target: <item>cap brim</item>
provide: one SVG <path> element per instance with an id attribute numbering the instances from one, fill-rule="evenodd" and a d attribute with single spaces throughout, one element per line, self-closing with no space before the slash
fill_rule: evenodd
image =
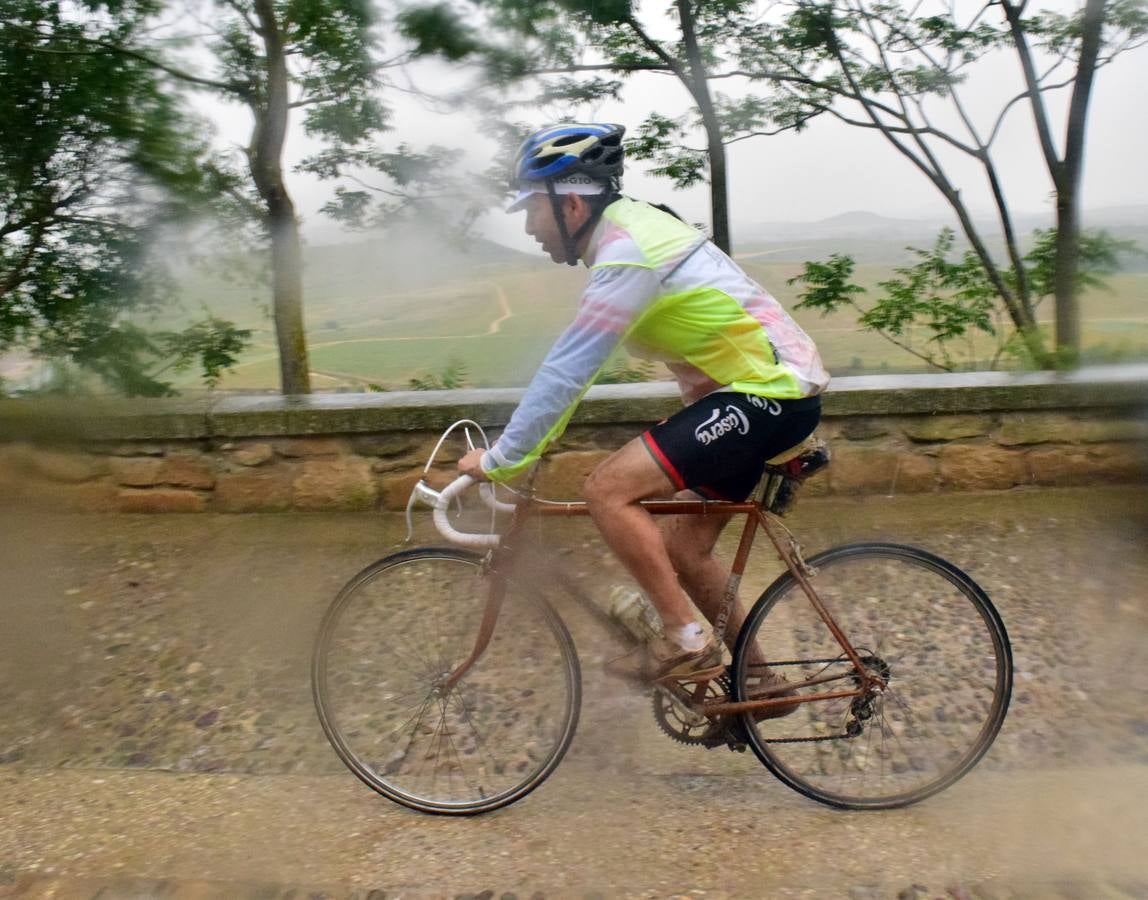
<path id="1" fill-rule="evenodd" d="M 524 189 L 519 191 L 506 208 L 505 213 L 513 213 L 522 209 L 527 199 L 537 191 Z"/>

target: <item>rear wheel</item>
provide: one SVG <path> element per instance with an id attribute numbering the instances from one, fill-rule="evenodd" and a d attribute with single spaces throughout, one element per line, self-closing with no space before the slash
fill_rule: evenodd
<path id="1" fill-rule="evenodd" d="M 396 802 L 428 813 L 471 814 L 492 810 L 520 799 L 540 784 L 557 766 L 573 738 L 580 707 L 580 672 L 576 652 L 567 629 L 548 604 L 509 585 L 489 646 L 459 681 L 448 688 L 444 681 L 473 649 L 490 588 L 480 556 L 459 550 L 426 548 L 390 556 L 365 569 L 343 588 L 326 614 L 312 660 L 313 693 L 322 727 L 340 758 L 368 786 Z"/>
<path id="2" fill-rule="evenodd" d="M 817 573 L 809 582 L 867 667 L 887 685 L 864 696 L 802 703 L 786 717 L 755 721 L 751 713 L 742 716 L 752 750 L 779 779 L 805 795 L 838 808 L 878 809 L 909 805 L 948 787 L 970 770 L 988 749 L 1004 721 L 1012 686 L 1011 652 L 1004 625 L 987 595 L 971 578 L 950 563 L 917 548 L 891 544 L 867 543 L 834 548 L 807 561 Z M 751 699 L 763 662 L 791 683 L 813 678 L 833 678 L 826 683 L 801 689 L 799 695 L 854 690 L 862 681 L 792 574 L 786 573 L 767 589 L 750 612 L 735 649 L 733 687 L 736 700 Z"/>

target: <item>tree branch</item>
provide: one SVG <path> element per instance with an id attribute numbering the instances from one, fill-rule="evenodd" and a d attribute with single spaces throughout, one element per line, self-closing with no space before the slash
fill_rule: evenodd
<path id="1" fill-rule="evenodd" d="M 250 16 L 246 10 L 240 6 L 237 0 L 222 0 L 225 4 L 233 9 L 235 13 L 243 19 L 250 31 L 251 31 L 260 37 L 264 37 L 264 31 Z"/>
<path id="2" fill-rule="evenodd" d="M 624 21 L 652 53 L 662 60 L 669 69 L 688 87 L 690 82 L 688 74 L 678 61 L 668 54 L 663 47 L 647 35 L 635 18 L 631 14 Z"/>
<path id="3" fill-rule="evenodd" d="M 1028 89 L 1026 95 L 1029 99 L 1040 144 L 1049 172 L 1058 188 L 1062 178 L 1062 165 L 1056 151 L 1047 114 L 1035 69 L 1035 65 L 1021 18 L 1027 0 L 1016 6 L 1009 0 L 998 0 L 1005 14 L 1021 66 L 1026 85 Z"/>
<path id="4" fill-rule="evenodd" d="M 1029 91 L 1024 91 L 1009 100 L 1001 112 L 985 145 L 990 147 L 995 140 L 1000 129 L 1007 114 L 1014 105 L 1026 99 L 1029 95 Z M 1068 86 L 1074 82 L 1075 78 L 1070 78 L 1066 80 L 1052 85 L 1046 85 L 1041 88 L 1042 91 L 1049 91 L 1058 90 Z"/>

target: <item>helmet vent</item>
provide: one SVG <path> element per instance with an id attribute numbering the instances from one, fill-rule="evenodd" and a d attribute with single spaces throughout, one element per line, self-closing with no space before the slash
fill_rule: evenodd
<path id="1" fill-rule="evenodd" d="M 528 164 L 530 168 L 535 170 L 544 168 L 554 162 L 562 158 L 562 154 L 549 154 L 545 156 L 536 157 L 530 160 Z"/>

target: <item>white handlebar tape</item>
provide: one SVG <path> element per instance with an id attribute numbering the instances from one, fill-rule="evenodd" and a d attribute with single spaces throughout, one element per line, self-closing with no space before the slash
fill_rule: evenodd
<path id="1" fill-rule="evenodd" d="M 474 479 L 467 475 L 462 475 L 442 490 L 435 502 L 433 516 L 435 527 L 444 538 L 458 544 L 476 549 L 497 547 L 501 537 L 493 534 L 471 534 L 458 531 L 450 523 L 447 515 L 450 505 L 457 496 L 474 484 Z"/>
<path id="2" fill-rule="evenodd" d="M 481 498 L 488 508 L 496 512 L 505 513 L 513 513 L 516 509 L 516 505 L 498 500 L 496 496 L 494 485 L 487 481 L 479 483 L 479 491 Z"/>

